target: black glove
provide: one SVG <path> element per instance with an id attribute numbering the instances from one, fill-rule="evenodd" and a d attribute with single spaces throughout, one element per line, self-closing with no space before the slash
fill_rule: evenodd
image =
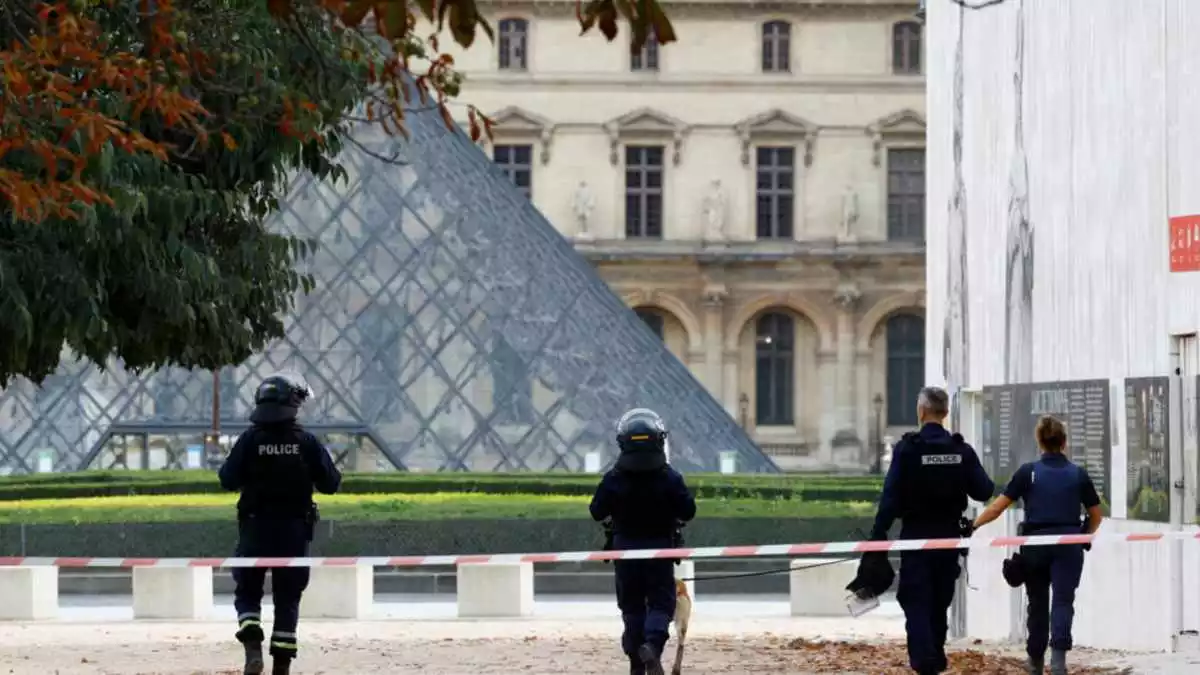
<path id="1" fill-rule="evenodd" d="M 611 519 L 605 519 L 601 524 L 604 534 L 604 542 L 602 550 L 607 551 L 613 550 L 614 542 L 614 527 Z M 606 564 L 611 563 L 610 559 L 601 561 Z"/>
<path id="2" fill-rule="evenodd" d="M 1009 586 L 1013 588 L 1017 588 L 1024 584 L 1027 576 L 1027 570 L 1023 556 L 1018 552 L 1011 557 L 1004 560 L 1002 564 L 1002 575 Z"/>
<path id="3" fill-rule="evenodd" d="M 861 598 L 878 597 L 887 591 L 892 585 L 896 576 L 886 551 L 863 553 L 856 576 L 845 588 Z"/>
<path id="4" fill-rule="evenodd" d="M 321 520 L 318 506 L 314 503 L 311 503 L 308 511 L 305 515 L 306 535 L 308 542 L 312 542 L 315 537 L 315 529 L 317 524 Z"/>
<path id="5" fill-rule="evenodd" d="M 686 523 L 682 521 L 676 521 L 676 526 L 672 534 L 671 548 L 678 549 L 684 548 L 685 542 L 683 535 L 683 528 L 685 527 Z M 682 561 L 682 558 L 673 560 L 675 565 L 679 565 Z"/>
<path id="6" fill-rule="evenodd" d="M 1089 534 L 1088 530 L 1089 528 L 1089 523 L 1086 518 L 1081 527 L 1080 532 L 1083 534 Z M 1091 543 L 1087 543 L 1082 545 L 1083 550 L 1086 552 L 1090 551 L 1092 547 Z"/>
<path id="7" fill-rule="evenodd" d="M 959 538 L 969 538 L 973 535 L 974 529 L 973 521 L 964 517 L 959 520 Z M 969 549 L 964 548 L 959 550 L 959 554 L 965 557 L 969 554 Z"/>

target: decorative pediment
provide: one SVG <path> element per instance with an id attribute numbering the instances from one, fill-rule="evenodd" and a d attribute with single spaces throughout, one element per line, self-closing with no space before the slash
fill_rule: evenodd
<path id="1" fill-rule="evenodd" d="M 766 112 L 749 118 L 734 126 L 742 143 L 741 161 L 745 167 L 750 165 L 751 147 L 756 139 L 794 139 L 804 143 L 804 163 L 806 167 L 812 164 L 814 143 L 819 128 L 814 124 L 780 109 L 773 109 Z"/>
<path id="2" fill-rule="evenodd" d="M 489 116 L 493 123 L 493 132 L 508 137 L 523 137 L 536 138 L 540 144 L 540 161 L 544 164 L 549 163 L 553 136 L 556 127 L 551 121 L 537 114 L 516 106 L 510 106 L 496 112 Z"/>
<path id="3" fill-rule="evenodd" d="M 615 166 L 619 163 L 621 141 L 631 136 L 653 136 L 672 139 L 672 160 L 674 165 L 680 165 L 682 145 L 689 128 L 685 123 L 665 113 L 649 108 L 639 108 L 603 125 L 610 141 L 610 163 Z"/>
<path id="4" fill-rule="evenodd" d="M 875 166 L 880 166 L 882 159 L 882 150 L 886 142 L 907 142 L 924 140 L 926 133 L 926 120 L 920 113 L 910 109 L 904 109 L 880 119 L 866 128 L 867 133 L 873 140 L 873 156 L 872 161 Z"/>

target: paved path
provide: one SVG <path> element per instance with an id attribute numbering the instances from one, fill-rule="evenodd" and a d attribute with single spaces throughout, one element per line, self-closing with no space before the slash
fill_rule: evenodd
<path id="1" fill-rule="evenodd" d="M 304 621 L 301 626 L 301 656 L 294 669 L 296 675 L 333 674 L 442 675 L 496 675 L 570 673 L 574 675 L 620 675 L 628 671 L 616 642 L 621 626 L 612 599 L 596 597 L 551 597 L 537 602 L 533 618 L 498 620 L 458 620 L 454 603 L 443 598 L 378 596 L 373 616 L 363 621 Z M 0 675 L 237 675 L 240 658 L 233 632 L 231 598 L 220 596 L 213 617 L 197 622 L 133 621 L 128 597 L 64 598 L 61 621 L 6 624 L 0 632 Z M 821 673 L 877 675 L 904 674 L 903 619 L 898 607 L 890 601 L 863 618 L 791 618 L 787 599 L 758 596 L 703 598 L 697 603 L 683 673 L 811 675 Z M 1166 675 L 1200 673 L 1200 660 L 1177 656 L 1124 656 L 1080 653 L 1077 660 L 1136 668 L 1129 672 Z M 959 673 L 977 675 L 1019 673 L 1011 646 L 961 645 L 980 653 L 955 655 Z"/>

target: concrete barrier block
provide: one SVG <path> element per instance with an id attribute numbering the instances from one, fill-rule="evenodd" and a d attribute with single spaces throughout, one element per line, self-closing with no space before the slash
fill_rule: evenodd
<path id="1" fill-rule="evenodd" d="M 347 566 L 315 567 L 311 571 L 310 582 L 301 600 L 300 615 L 305 618 L 324 618 L 357 619 L 366 618 L 372 607 L 374 592 L 374 570 L 371 566 Z"/>
<path id="2" fill-rule="evenodd" d="M 694 561 L 690 560 L 684 560 L 675 566 L 675 577 L 678 581 L 683 579 L 689 595 L 693 600 L 696 598 L 695 591 L 695 568 Z"/>
<path id="3" fill-rule="evenodd" d="M 33 566 L 29 567 L 0 567 L 0 620 L 37 620 L 56 618 L 58 611 L 58 568 L 50 566 Z"/>
<path id="4" fill-rule="evenodd" d="M 196 619 L 211 618 L 214 609 L 213 592 L 213 569 L 209 567 L 134 567 L 132 573 L 133 611 L 135 619 Z"/>
<path id="5" fill-rule="evenodd" d="M 509 564 L 465 564 L 457 566 L 457 600 L 458 616 L 465 618 L 488 617 L 525 617 L 533 614 L 534 604 L 534 569 L 532 563 L 513 563 Z"/>
<path id="6" fill-rule="evenodd" d="M 846 600 L 848 593 L 845 588 L 857 573 L 858 560 L 844 560 L 824 558 L 804 558 L 793 560 L 790 565 L 790 603 L 792 616 L 849 616 Z"/>

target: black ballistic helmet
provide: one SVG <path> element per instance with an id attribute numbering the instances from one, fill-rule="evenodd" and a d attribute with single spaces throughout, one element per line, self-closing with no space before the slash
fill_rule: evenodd
<path id="1" fill-rule="evenodd" d="M 635 472 L 642 472 L 660 469 L 667 465 L 666 448 L 667 430 L 661 417 L 653 411 L 645 408 L 637 408 L 626 412 L 617 423 L 617 440 L 620 452 L 617 462 L 618 469 Z"/>
<path id="2" fill-rule="evenodd" d="M 251 422 L 268 424 L 287 421 L 295 419 L 302 404 L 312 396 L 312 392 L 304 378 L 297 373 L 287 371 L 274 374 L 264 379 L 257 389 L 255 395 L 256 408 L 251 415 Z"/>

